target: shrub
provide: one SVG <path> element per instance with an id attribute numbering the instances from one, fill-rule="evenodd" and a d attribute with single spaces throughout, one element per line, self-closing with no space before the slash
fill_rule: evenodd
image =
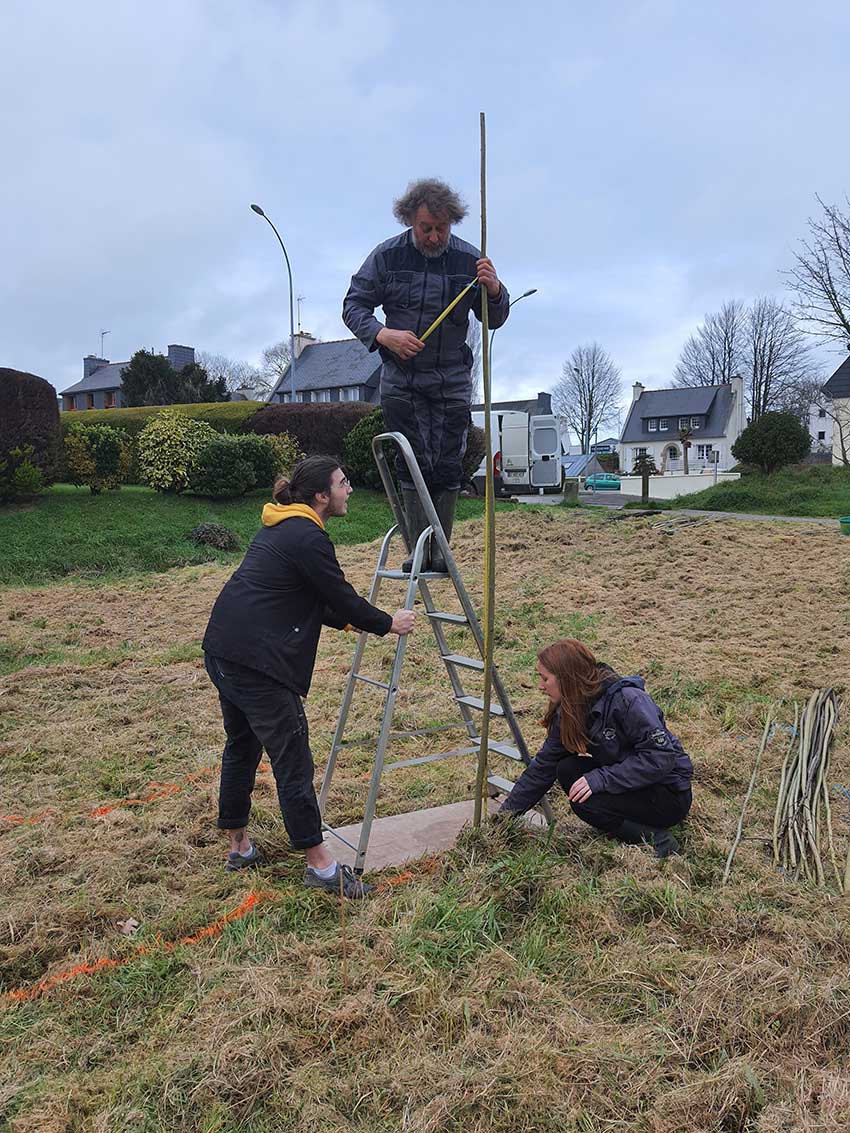
<path id="1" fill-rule="evenodd" d="M 244 495 L 248 490 L 256 485 L 257 481 L 253 463 L 243 451 L 241 438 L 213 433 L 197 454 L 189 474 L 188 490 L 197 495 L 216 497 L 231 497 Z"/>
<path id="2" fill-rule="evenodd" d="M 271 489 L 278 474 L 280 459 L 273 442 L 278 438 L 269 438 L 256 435 L 245 435 L 233 438 L 242 459 L 250 465 L 253 471 L 254 485 L 258 487 Z"/>
<path id="3" fill-rule="evenodd" d="M 188 539 L 199 545 L 209 545 L 221 550 L 230 551 L 238 550 L 240 546 L 238 539 L 233 531 L 223 525 L 212 522 L 206 522 L 198 525 L 188 534 Z"/>
<path id="4" fill-rule="evenodd" d="M 732 453 L 736 460 L 755 466 L 766 475 L 786 465 L 800 461 L 809 453 L 811 446 L 811 437 L 808 430 L 793 412 L 767 412 L 744 429 L 732 447 Z"/>
<path id="5" fill-rule="evenodd" d="M 342 461 L 344 457 L 344 439 L 358 422 L 373 411 L 373 407 L 360 401 L 346 403 L 270 404 L 257 411 L 246 423 L 246 431 L 262 434 L 279 434 L 285 431 L 305 454 L 326 453 Z"/>
<path id="6" fill-rule="evenodd" d="M 65 439 L 65 453 L 67 474 L 73 484 L 88 486 L 94 495 L 103 490 L 118 489 L 126 480 L 132 462 L 132 450 L 128 436 L 123 431 L 104 424 L 90 425 L 86 422 L 79 421 L 73 423 L 67 431 Z"/>
<path id="7" fill-rule="evenodd" d="M 275 456 L 275 478 L 280 475 L 290 475 L 294 466 L 304 455 L 293 438 L 286 433 L 279 434 L 265 434 L 260 439 L 270 446 Z"/>
<path id="8" fill-rule="evenodd" d="M 28 496 L 37 494 L 44 486 L 43 477 L 40 469 L 31 462 L 35 451 L 32 445 L 12 449 L 0 458 L 0 503 L 7 503 Z"/>
<path id="9" fill-rule="evenodd" d="M 138 438 L 137 451 L 140 474 L 144 482 L 157 491 L 178 493 L 184 491 L 188 485 L 201 452 L 209 442 L 218 436 L 208 423 L 191 419 L 183 413 L 172 410 L 164 410 L 146 424 Z"/>
<path id="10" fill-rule="evenodd" d="M 353 483 L 375 489 L 381 489 L 380 477 L 374 461 L 372 443 L 373 437 L 386 430 L 381 407 L 375 409 L 355 426 L 345 439 L 343 456 L 347 471 Z M 467 446 L 463 461 L 463 473 L 464 483 L 470 482 L 484 458 L 486 447 L 484 430 L 470 423 L 467 438 Z M 395 463 L 393 458 L 391 465 L 393 469 Z"/>
<path id="11" fill-rule="evenodd" d="M 13 450 L 22 450 L 29 445 L 32 449 L 29 462 L 40 471 L 43 484 L 51 484 L 61 475 L 63 454 L 56 390 L 45 380 L 35 375 L 7 368 L 0 368 L 0 458 L 8 462 Z"/>
<path id="12" fill-rule="evenodd" d="M 616 451 L 612 453 L 603 453 L 597 454 L 597 459 L 603 471 L 608 472 L 618 472 L 620 467 L 619 455 Z"/>

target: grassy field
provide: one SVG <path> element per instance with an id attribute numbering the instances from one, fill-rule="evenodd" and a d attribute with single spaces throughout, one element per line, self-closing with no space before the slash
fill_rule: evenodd
<path id="1" fill-rule="evenodd" d="M 27 507 L 0 509 L 0 585 L 38 585 L 73 575 L 98 581 L 179 566 L 215 561 L 236 564 L 259 526 L 261 509 L 268 496 L 261 491 L 234 501 L 212 501 L 190 496 L 164 495 L 142 487 L 125 486 L 122 490 L 94 496 L 86 489 L 57 484 Z M 391 513 L 384 494 L 357 489 L 351 497 L 348 517 L 330 522 L 328 530 L 335 543 L 342 545 L 370 541 L 389 528 Z M 186 536 L 199 522 L 218 522 L 236 532 L 243 550 L 231 553 L 193 544 Z M 459 520 L 482 514 L 483 501 L 461 499 L 458 508 Z"/>
<path id="2" fill-rule="evenodd" d="M 850 515 L 850 469 L 820 465 L 789 468 L 768 476 L 749 474 L 736 481 L 718 485 L 690 495 L 678 497 L 673 504 L 677 507 L 781 515 L 821 517 L 837 517 Z"/>
<path id="3" fill-rule="evenodd" d="M 268 770 L 259 775 L 254 833 L 271 862 L 253 878 L 222 873 L 223 845 L 213 826 L 221 729 L 218 703 L 201 667 L 198 641 L 229 564 L 210 563 L 109 582 L 4 589 L 0 601 L 7 675 L 0 680 L 0 883 L 4 897 L 0 939 L 0 1128 L 15 1133 L 492 1133 L 844 1133 L 850 1112 L 850 919 L 847 899 L 776 872 L 767 845 L 785 736 L 780 730 L 766 751 L 729 885 L 719 884 L 769 703 L 806 698 L 814 688 L 845 683 L 850 669 L 850 541 L 827 528 L 724 521 L 667 535 L 640 519 L 618 524 L 590 511 L 541 507 L 498 516 L 497 658 L 530 745 L 539 743 L 542 705 L 533 670 L 536 648 L 562 635 L 579 636 L 623 672 L 642 672 L 696 763 L 695 802 L 679 857 L 659 864 L 646 851 L 594 838 L 556 797 L 557 827 L 552 837 L 487 828 L 439 859 L 377 876 L 378 896 L 341 914 L 337 901 L 301 888 L 301 862 L 288 853 Z M 399 813 L 468 796 L 475 767 L 458 759 L 387 775 L 378 814 Z M 424 627 L 412 639 L 399 700 L 398 724 L 413 729 L 453 717 Z M 325 759 L 354 638 L 327 632 L 307 707 L 317 766 Z M 330 800 L 329 819 L 340 824 L 360 815 L 371 761 L 368 747 L 347 749 Z M 481 521 L 460 525 L 454 547 L 475 601 L 481 601 Z M 340 556 L 355 586 L 368 585 L 377 547 L 347 546 Z M 376 695 L 368 688 L 354 702 L 350 734 L 365 741 L 375 733 Z M 850 787 L 847 724 L 841 721 L 830 779 Z M 850 805 L 836 791 L 832 815 L 842 855 L 850 838 Z M 387 672 L 391 643 L 375 642 L 369 649 L 371 675 Z M 426 753 L 415 737 L 392 749 L 399 758 Z"/>

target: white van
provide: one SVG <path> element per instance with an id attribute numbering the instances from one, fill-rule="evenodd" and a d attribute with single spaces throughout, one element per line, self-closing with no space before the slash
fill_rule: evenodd
<path id="1" fill-rule="evenodd" d="M 521 493 L 535 493 L 541 490 L 558 492 L 562 491 L 563 475 L 561 456 L 561 443 L 557 418 L 552 414 L 532 414 L 516 410 L 491 411 L 490 418 L 490 430 L 494 461 L 494 480 L 497 495 L 511 495 Z M 473 484 L 479 494 L 484 495 L 487 464 L 483 461 L 473 478 Z M 484 429 L 485 413 L 474 411 L 471 415 L 473 424 Z"/>

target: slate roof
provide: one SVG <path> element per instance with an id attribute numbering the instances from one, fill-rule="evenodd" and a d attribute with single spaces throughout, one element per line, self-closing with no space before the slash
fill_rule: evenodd
<path id="1" fill-rule="evenodd" d="M 850 355 L 849 355 L 822 387 L 822 391 L 832 398 L 850 398 Z"/>
<path id="2" fill-rule="evenodd" d="M 726 434 L 734 399 L 732 388 L 728 385 L 701 387 L 689 387 L 661 390 L 645 390 L 638 400 L 632 403 L 620 442 L 624 444 L 651 439 L 675 439 L 678 433 L 678 417 L 683 416 L 701 416 L 707 418 L 699 431 L 701 436 L 720 437 Z M 670 419 L 670 429 L 666 432 L 655 431 L 650 433 L 646 424 L 648 419 L 666 417 Z"/>
<path id="3" fill-rule="evenodd" d="M 306 345 L 296 360 L 295 371 L 296 391 L 370 385 L 377 385 L 381 360 L 378 352 L 371 352 L 356 338 L 324 342 L 317 342 Z M 269 396 L 269 401 L 279 391 L 288 392 L 290 387 L 289 366 Z"/>
<path id="4" fill-rule="evenodd" d="M 73 385 L 61 391 L 60 395 L 107 390 L 116 390 L 120 388 L 123 369 L 130 363 L 126 361 L 110 363 L 100 367 L 88 376 L 82 379 Z"/>

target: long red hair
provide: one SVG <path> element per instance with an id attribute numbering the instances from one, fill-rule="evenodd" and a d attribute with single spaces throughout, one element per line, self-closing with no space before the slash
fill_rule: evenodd
<path id="1" fill-rule="evenodd" d="M 587 733 L 586 726 L 587 710 L 600 693 L 604 678 L 600 672 L 597 660 L 584 644 L 574 639 L 564 639 L 547 646 L 538 653 L 538 660 L 543 667 L 557 678 L 561 697 L 559 705 L 551 702 L 543 721 L 547 729 L 551 726 L 556 713 L 560 711 L 560 732 L 562 743 L 568 752 L 578 753 L 587 751 Z"/>

